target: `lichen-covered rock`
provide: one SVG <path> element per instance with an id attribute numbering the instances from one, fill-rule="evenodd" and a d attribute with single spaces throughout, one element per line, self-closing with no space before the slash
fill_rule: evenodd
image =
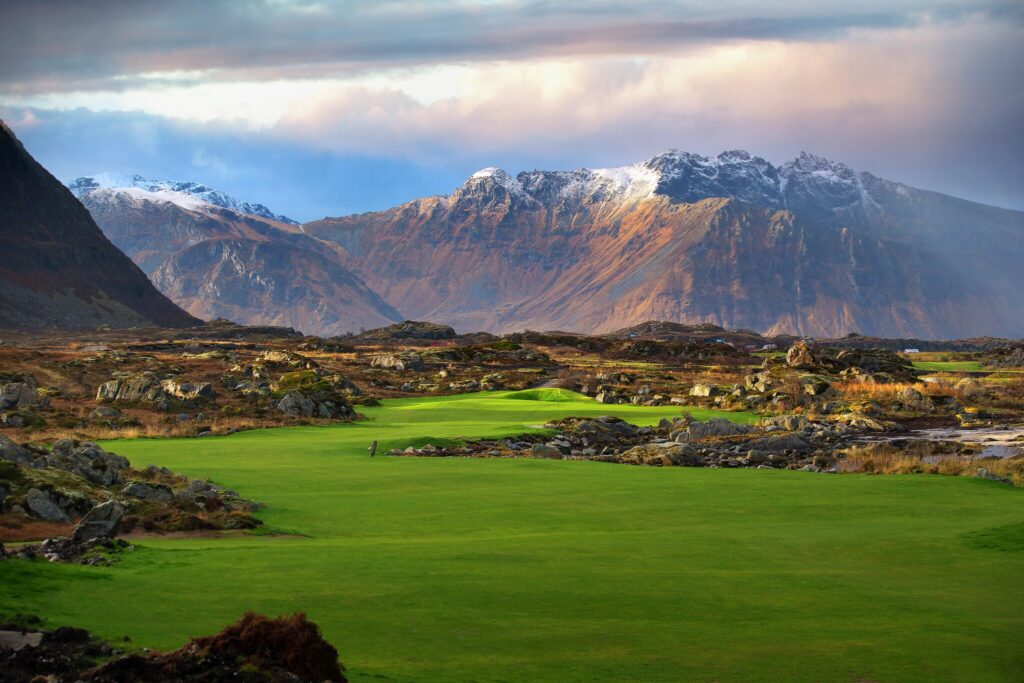
<path id="1" fill-rule="evenodd" d="M 14 382 L 0 385 L 0 411 L 12 410 L 22 408 L 45 408 L 49 403 L 49 396 L 41 392 L 34 386 L 26 382 Z"/>
<path id="2" fill-rule="evenodd" d="M 982 400 L 988 398 L 990 394 L 989 390 L 977 380 L 971 377 L 967 377 L 957 382 L 954 386 L 955 391 L 966 400 Z"/>
<path id="3" fill-rule="evenodd" d="M 126 402 L 149 401 L 157 401 L 165 396 L 161 380 L 154 372 L 144 372 L 116 377 L 102 384 L 97 391 L 96 401 L 122 401 Z"/>
<path id="4" fill-rule="evenodd" d="M 690 396 L 699 397 L 711 397 L 721 395 L 722 391 L 714 385 L 702 383 L 698 383 L 692 387 L 689 393 Z"/>
<path id="5" fill-rule="evenodd" d="M 400 371 L 421 371 L 426 370 L 422 357 L 414 352 L 408 352 L 400 354 L 387 354 L 375 356 L 371 360 L 371 366 Z"/>
<path id="6" fill-rule="evenodd" d="M 816 397 L 828 395 L 834 393 L 830 382 L 820 375 L 813 374 L 809 375 L 802 375 L 799 379 L 803 393 L 809 396 Z"/>
<path id="7" fill-rule="evenodd" d="M 210 399 L 214 398 L 215 394 L 210 383 L 205 382 L 197 383 L 168 379 L 161 382 L 161 387 L 166 395 L 181 400 L 187 400 Z"/>
<path id="8" fill-rule="evenodd" d="M 786 358 L 786 362 L 789 366 L 797 369 L 812 370 L 816 369 L 821 362 L 813 350 L 806 342 L 798 341 L 787 351 Z"/>
<path id="9" fill-rule="evenodd" d="M 915 389 L 911 387 L 903 387 L 897 394 L 897 399 L 908 408 L 915 411 L 926 412 L 931 412 L 935 410 L 935 404 L 931 399 Z"/>

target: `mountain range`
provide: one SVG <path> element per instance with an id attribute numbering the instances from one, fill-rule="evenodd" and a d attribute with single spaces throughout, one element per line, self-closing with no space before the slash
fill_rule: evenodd
<path id="1" fill-rule="evenodd" d="M 86 210 L 66 188 L 31 157 L 7 126 L 0 121 L 0 329 L 55 328 L 94 328 L 100 325 L 119 327 L 152 326 L 184 327 L 200 323 L 157 291 L 142 271 L 107 239 Z"/>
<path id="2" fill-rule="evenodd" d="M 159 289 L 190 313 L 201 318 L 225 318 L 251 325 L 281 325 L 328 336 L 382 326 L 401 320 L 401 316 L 345 265 L 346 256 L 340 247 L 304 234 L 294 221 L 274 213 L 261 204 L 246 203 L 197 183 L 145 180 L 140 177 L 105 174 L 73 180 L 69 186 L 110 239 L 146 272 Z"/>
<path id="3" fill-rule="evenodd" d="M 78 178 L 61 189 L 5 130 L 4 160 L 16 182 L 4 184 L 5 270 L 1 274 L 11 286 L 73 293 L 73 301 L 43 314 L 35 295 L 19 291 L 21 314 L 5 302 L 8 321 L 33 310 L 51 322 L 70 321 L 80 301 L 115 297 L 99 275 L 75 274 L 63 246 L 89 242 L 88 253 L 98 253 L 96 226 L 172 300 L 193 316 L 296 327 L 311 334 L 340 334 L 411 318 L 441 321 L 465 330 L 557 329 L 601 333 L 654 319 L 811 336 L 840 336 L 852 332 L 882 336 L 945 338 L 977 335 L 1024 336 L 1024 305 L 1012 294 L 1024 289 L 1024 214 L 918 189 L 806 153 L 780 167 L 741 150 L 708 157 L 674 150 L 623 168 L 508 173 L 493 167 L 476 172 L 450 194 L 417 199 L 387 210 L 298 223 L 258 203 L 243 202 L 204 184 L 108 174 Z M 175 324 L 194 320 L 138 282 L 139 270 L 120 267 L 121 277 L 135 277 L 136 319 L 119 308 L 119 322 Z"/>
<path id="4" fill-rule="evenodd" d="M 1024 336 L 1024 303 L 1011 294 L 1024 288 L 1024 213 L 970 202 L 889 181 L 807 153 L 779 167 L 743 151 L 725 152 L 713 158 L 673 150 L 637 164 L 613 169 L 523 172 L 514 177 L 495 167 L 477 172 L 450 195 L 422 198 L 388 210 L 305 223 L 305 233 L 344 247 L 349 267 L 408 317 L 445 321 L 462 329 L 559 329 L 602 332 L 653 319 L 815 336 L 838 336 L 851 332 L 887 336 L 938 338 L 979 334 Z"/>

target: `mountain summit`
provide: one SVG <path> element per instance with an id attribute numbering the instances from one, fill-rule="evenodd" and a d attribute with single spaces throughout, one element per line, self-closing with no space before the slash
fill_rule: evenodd
<path id="1" fill-rule="evenodd" d="M 1024 336 L 1024 304 L 1005 293 L 1024 289 L 1024 213 L 982 205 L 888 181 L 806 152 L 780 167 L 742 150 L 726 151 L 713 158 L 672 149 L 642 162 L 618 168 L 522 172 L 514 177 L 497 167 L 477 171 L 450 195 L 422 198 L 385 211 L 320 220 L 302 226 L 306 233 L 337 243 L 346 251 L 348 266 L 406 316 L 444 321 L 462 328 L 504 330 L 524 328 L 608 331 L 651 319 L 752 328 L 765 332 L 833 336 L 854 332 L 892 336 L 953 337 L 979 333 Z"/>

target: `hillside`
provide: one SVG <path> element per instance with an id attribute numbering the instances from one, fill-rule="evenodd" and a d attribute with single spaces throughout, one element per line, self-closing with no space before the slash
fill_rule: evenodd
<path id="1" fill-rule="evenodd" d="M 0 121 L 0 229 L 0 327 L 21 329 L 42 328 L 92 328 L 102 325 L 121 327 L 152 325 L 172 327 L 195 325 L 199 321 L 179 308 L 155 289 L 141 270 L 106 238 L 77 199 L 29 155 L 10 129 Z"/>

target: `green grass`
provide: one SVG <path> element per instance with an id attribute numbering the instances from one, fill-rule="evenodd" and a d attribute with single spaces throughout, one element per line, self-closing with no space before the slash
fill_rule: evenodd
<path id="1" fill-rule="evenodd" d="M 336 646 L 354 681 L 1019 681 L 1024 665 L 1024 552 L 1021 545 L 1023 491 L 983 480 L 918 476 L 819 475 L 800 472 L 635 467 L 572 461 L 367 457 L 366 446 L 376 438 L 383 449 L 461 436 L 511 434 L 560 415 L 613 413 L 646 424 L 678 409 L 602 406 L 569 394 L 564 401 L 522 400 L 514 394 L 479 394 L 433 399 L 402 399 L 364 410 L 369 419 L 358 424 L 245 432 L 224 438 L 125 441 L 106 444 L 141 466 L 151 462 L 221 482 L 269 505 L 261 515 L 268 527 L 296 535 L 148 541 L 111 569 L 0 561 L 0 612 L 27 611 L 114 637 L 130 634 L 140 646 L 174 647 L 191 635 L 213 632 L 249 608 L 274 615 L 304 609 Z"/>
<path id="2" fill-rule="evenodd" d="M 921 361 L 916 360 L 912 361 L 914 369 L 931 372 L 980 372 L 986 370 L 976 361 Z"/>

